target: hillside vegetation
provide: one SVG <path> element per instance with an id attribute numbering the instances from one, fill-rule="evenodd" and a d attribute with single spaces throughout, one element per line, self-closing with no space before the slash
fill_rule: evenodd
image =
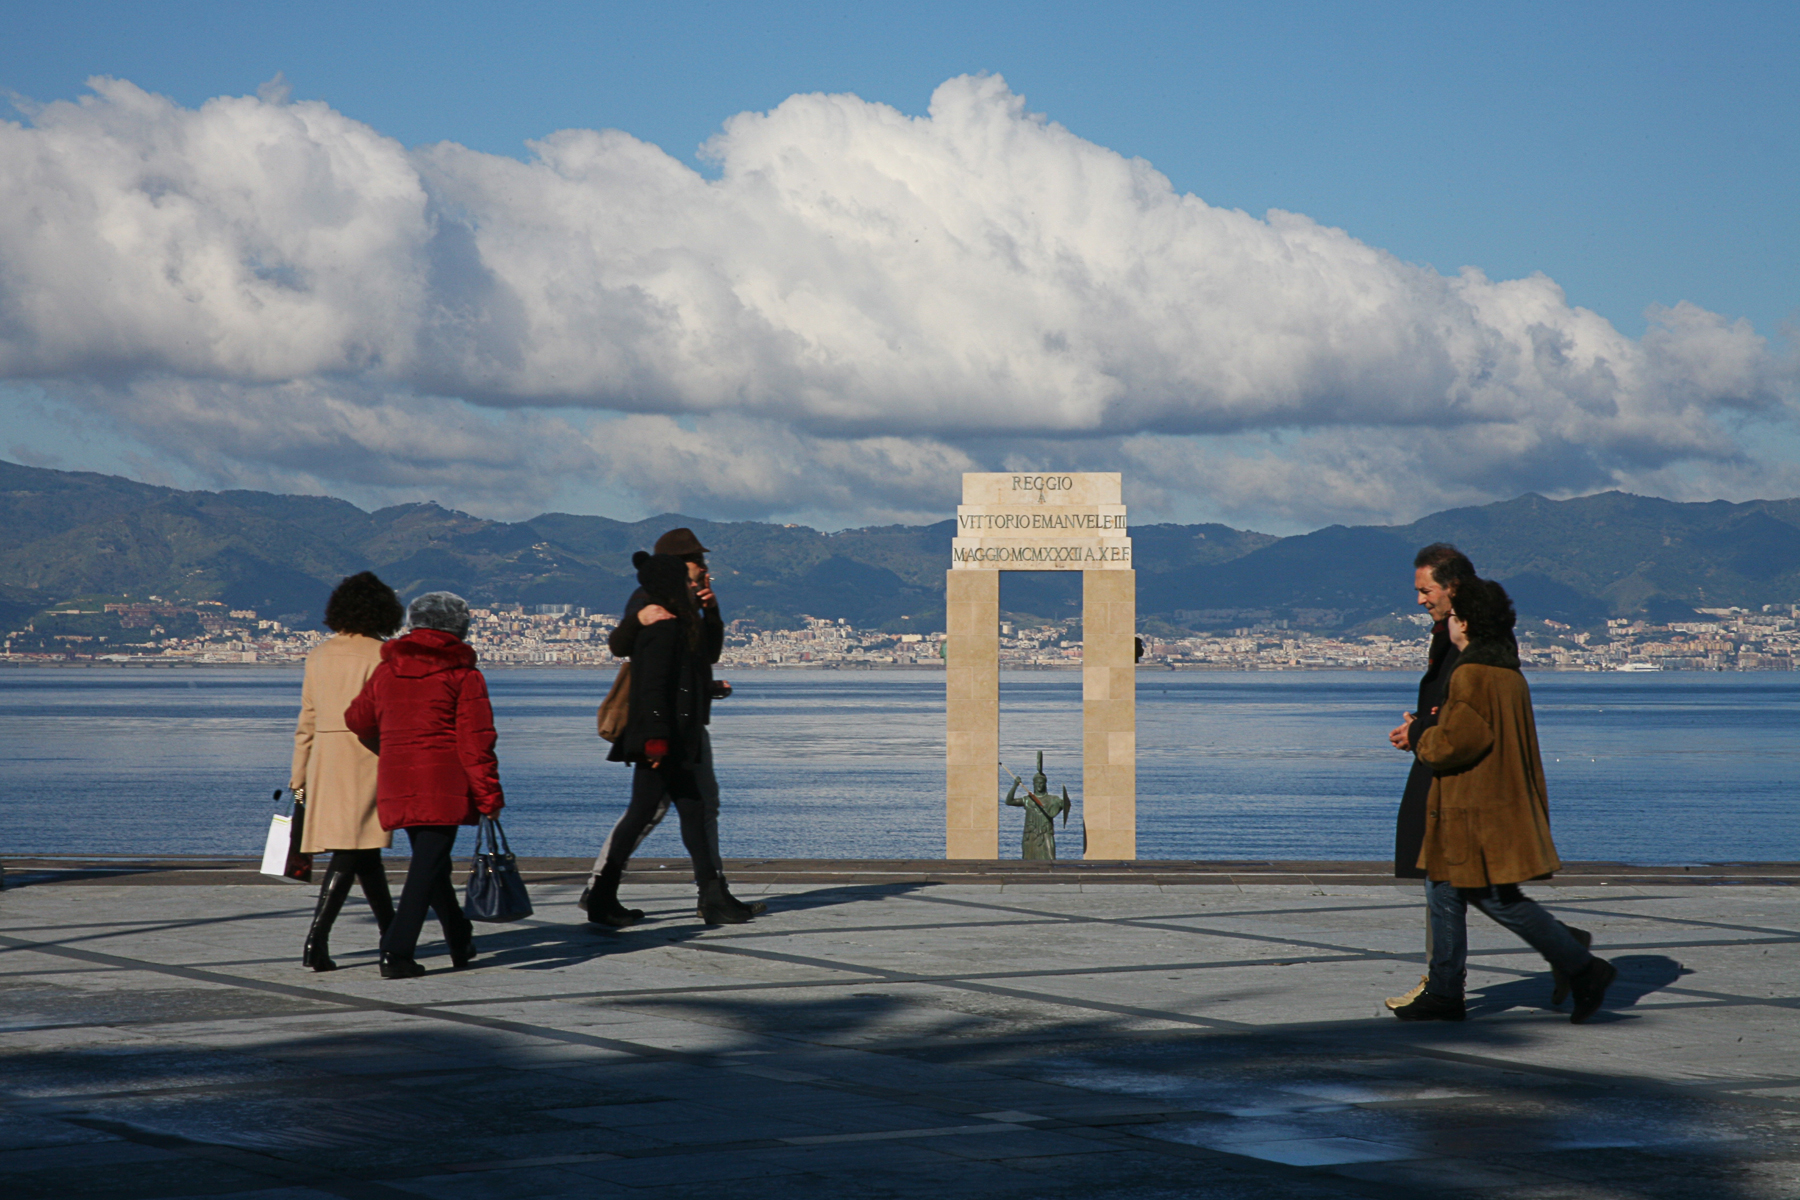
<path id="1" fill-rule="evenodd" d="M 712 550 L 717 586 L 730 614 L 771 627 L 792 627 L 803 614 L 848 620 L 859 628 L 941 629 L 942 583 L 954 522 L 834 531 L 751 522 L 712 522 L 669 513 L 634 523 L 554 512 L 516 523 L 486 520 L 426 502 L 367 512 L 341 500 L 246 491 L 184 492 L 105 475 L 33 468 L 0 461 L 0 617 L 9 627 L 58 602 L 95 595 L 216 600 L 301 624 L 318 616 L 329 588 L 345 574 L 373 568 L 406 596 L 437 588 L 456 590 L 476 602 L 564 603 L 605 610 L 620 607 L 633 582 L 628 556 L 674 525 L 689 525 Z M 1491 505 L 1440 512 L 1400 527 L 1335 527 L 1285 538 L 1213 525 L 1147 524 L 1132 528 L 1142 615 L 1171 626 L 1209 629 L 1276 619 L 1319 628 L 1345 628 L 1411 607 L 1410 558 L 1421 543 L 1448 539 L 1468 551 L 1483 572 L 1508 582 L 1524 615 L 1583 625 L 1635 613 L 1666 620 L 1697 608 L 1791 603 L 1800 598 L 1800 500 L 1682 503 L 1611 492 L 1559 502 L 1531 494 Z M 1002 604 L 1009 611 L 1053 618 L 1079 615 L 1080 579 L 1075 574 L 1008 574 Z"/>

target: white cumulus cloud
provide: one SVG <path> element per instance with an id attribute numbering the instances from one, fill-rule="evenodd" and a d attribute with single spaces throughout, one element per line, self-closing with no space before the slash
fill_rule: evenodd
<path id="1" fill-rule="evenodd" d="M 445 501 L 515 509 L 554 494 L 556 478 L 595 473 L 645 505 L 739 516 L 804 511 L 850 519 L 944 511 L 962 470 L 1040 464 L 1129 470 L 1173 506 L 1284 522 L 1409 517 L 1440 503 L 1617 486 L 1754 488 L 1787 476 L 1761 460 L 1742 423 L 1784 426 L 1794 399 L 1794 368 L 1748 326 L 1686 304 L 1656 311 L 1642 340 L 1569 303 L 1549 277 L 1493 281 L 1472 267 L 1447 277 L 1291 212 L 1256 217 L 1177 193 L 1160 173 L 1030 113 L 998 76 L 950 79 L 919 118 L 847 95 L 806 95 L 728 120 L 706 149 L 714 179 L 621 131 L 564 130 L 532 144 L 527 162 L 443 144 L 411 150 L 319 102 L 290 103 L 283 86 L 187 109 L 119 80 L 98 79 L 82 102 L 49 104 L 0 129 L 0 378 L 39 383 L 68 403 L 104 413 L 132 436 L 222 481 L 298 481 L 321 490 L 436 490 Z"/>

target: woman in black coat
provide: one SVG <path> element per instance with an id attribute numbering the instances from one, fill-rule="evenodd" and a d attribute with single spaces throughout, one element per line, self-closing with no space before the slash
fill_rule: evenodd
<path id="1" fill-rule="evenodd" d="M 618 903 L 617 890 L 630 854 L 665 799 L 675 805 L 699 892 L 699 916 L 709 924 L 740 923 L 748 919 L 728 895 L 713 858 L 706 829 L 704 801 L 693 771 L 703 757 L 710 679 L 701 615 L 689 589 L 687 565 L 680 557 L 639 553 L 634 557 L 639 583 L 649 600 L 675 616 L 642 626 L 631 650 L 630 698 L 626 724 L 608 759 L 634 765 L 631 801 L 609 844 L 610 852 L 590 895 L 590 907 L 618 918 L 604 923 L 626 924 L 631 914 Z"/>

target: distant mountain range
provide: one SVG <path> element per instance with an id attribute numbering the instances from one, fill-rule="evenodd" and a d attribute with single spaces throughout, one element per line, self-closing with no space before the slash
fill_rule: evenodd
<path id="1" fill-rule="evenodd" d="M 601 609 L 619 608 L 634 582 L 628 556 L 671 527 L 689 525 L 712 550 L 716 582 L 728 615 L 775 627 L 792 625 L 801 614 L 850 620 L 859 627 L 925 631 L 943 627 L 942 588 L 955 522 L 836 531 L 752 522 L 719 523 L 670 514 L 630 523 L 593 516 L 549 514 L 514 523 L 485 520 L 425 502 L 366 512 L 342 500 L 244 491 L 198 492 L 146 485 L 116 476 L 33 468 L 0 461 L 0 623 L 9 628 L 53 603 L 94 595 L 210 599 L 303 623 L 317 619 L 329 589 L 345 574 L 372 568 L 406 596 L 442 587 L 479 602 L 565 603 Z M 1452 541 L 1513 591 L 1522 615 L 1587 626 L 1620 614 L 1674 620 L 1698 607 L 1757 606 L 1800 601 L 1800 500 L 1682 503 L 1612 492 L 1558 502 L 1536 496 L 1442 512 L 1404 526 L 1337 526 L 1286 538 L 1212 525 L 1149 524 L 1132 527 L 1141 612 L 1147 624 L 1211 629 L 1278 619 L 1315 628 L 1347 628 L 1412 609 L 1410 556 L 1427 541 Z M 1079 616 L 1080 579 L 1074 574 L 1007 574 L 1001 604 L 1013 613 L 1055 618 Z"/>

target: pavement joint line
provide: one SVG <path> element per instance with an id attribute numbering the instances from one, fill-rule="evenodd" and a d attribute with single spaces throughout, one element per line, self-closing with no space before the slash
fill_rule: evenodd
<path id="1" fill-rule="evenodd" d="M 189 921 L 170 923 L 147 923 L 145 927 L 114 927 L 111 932 L 87 934 L 54 943 L 60 945 L 127 936 L 141 936 L 153 934 L 174 932 L 206 925 L 235 923 L 232 918 L 206 918 Z M 277 918 L 296 919 L 307 914 L 303 908 L 289 911 L 249 914 L 250 920 L 261 920 Z"/>
<path id="2" fill-rule="evenodd" d="M 1192 1016 L 1060 996 L 1047 993 L 1000 987 L 972 981 L 965 977 L 932 978 L 875 967 L 852 967 L 885 982 L 914 984 L 983 993 L 1051 1003 L 1057 1006 L 1152 1019 L 1175 1021 L 1200 1027 L 1238 1032 L 1259 1027 L 1221 1019 Z M 722 954 L 736 954 L 804 965 L 817 965 L 824 961 L 742 947 L 696 945 L 696 948 Z"/>
<path id="3" fill-rule="evenodd" d="M 1663 916 L 1652 914 L 1619 914 L 1604 910 L 1598 911 L 1585 910 L 1577 906 L 1558 904 L 1558 910 L 1603 917 L 1678 925 L 1687 925 L 1777 936 L 1800 937 L 1800 929 L 1752 925 Z"/>
<path id="4" fill-rule="evenodd" d="M 656 1060 L 674 1060 L 706 1065 L 712 1056 L 505 1020 L 342 994 L 170 964 L 160 964 L 76 948 L 26 942 L 0 934 L 0 945 L 114 964 L 130 964 L 141 970 L 202 982 L 214 983 L 305 999 L 321 1000 L 347 1010 L 426 1017 L 453 1023 L 517 1033 L 572 1044 L 586 1045 Z"/>
<path id="5" fill-rule="evenodd" d="M 1302 941 L 1183 925 L 1167 926 L 1141 918 L 1104 918 L 1081 915 L 1060 922 L 1052 920 L 1042 923 L 1097 923 L 1216 935 L 1221 937 L 1256 940 L 1281 945 L 1290 945 L 1330 952 L 1329 957 L 1320 959 L 1265 960 L 1272 965 L 1285 965 L 1289 963 L 1326 962 L 1342 959 L 1371 960 L 1394 957 L 1391 952 L 1319 942 Z M 763 938 L 794 937 L 849 932 L 904 932 L 915 928 L 934 929 L 1012 927 L 1017 922 L 971 923 L 967 926 L 960 924 L 916 926 L 863 926 L 834 929 L 828 927 L 802 931 L 775 930 L 731 934 L 711 939 L 715 942 L 747 940 L 752 937 Z M 1713 941 L 1669 941 L 1624 943 L 1610 949 L 1616 950 L 1696 948 L 1710 947 L 1789 944 L 1800 940 L 1800 934 L 1789 936 L 1784 933 L 1760 938 Z M 1096 974 L 1167 969 L 1204 969 L 1208 963 L 1189 966 L 1170 965 L 1164 966 L 1079 968 L 1067 971 L 1025 972 L 998 972 L 985 975 L 957 976 L 961 978 L 1013 978 L 1030 975 Z M 1778 932 L 1765 927 L 1694 921 L 1687 924 L 1773 934 Z M 1528 954 L 1529 947 L 1507 947 L 1472 951 L 1471 957 Z M 538 919 L 513 923 L 525 927 L 563 930 L 571 927 L 565 923 Z M 253 960 L 231 960 L 206 966 L 274 964 L 286 960 L 279 957 Z M 111 934 L 91 935 L 75 940 L 84 941 L 100 940 L 108 936 L 126 936 L 141 931 L 129 927 L 114 930 Z M 838 960 L 810 960 L 812 964 L 840 971 L 844 969 Z M 1258 960 L 1231 960 L 1217 966 L 1257 965 Z M 691 940 L 672 938 L 660 944 L 686 946 Z M 186 925 L 162 923 L 156 929 L 180 929 Z M 208 919 L 187 924 L 211 924 L 221 919 Z M 65 942 L 32 944 L 38 946 L 69 945 Z M 0 948 L 1 953 L 22 947 Z M 351 950 L 350 955 L 363 953 Z"/>
<path id="6" fill-rule="evenodd" d="M 1179 932 L 1279 945 L 1291 945 L 1347 957 L 1354 956 L 1372 960 L 1389 958 L 1405 962 L 1416 961 L 1412 951 L 1403 954 L 1348 947 L 1330 943 L 1246 933 L 1204 926 L 1164 924 L 1170 918 L 1115 918 L 1078 915 L 1066 918 L 1069 924 L 1099 924 L 1156 930 L 1160 932 Z M 1640 949 L 1691 948 L 1723 946 L 1792 944 L 1800 939 L 1791 931 L 1751 926 L 1735 926 L 1722 923 L 1692 922 L 1699 925 L 1770 934 L 1763 939 L 1736 939 L 1713 942 L 1676 942 L 1630 943 L 1606 947 L 1614 953 Z M 1482 950 L 1471 948 L 1470 959 L 1495 955 L 1512 955 L 1534 953 L 1530 947 L 1509 947 Z M 989 906 L 950 898 L 910 895 L 902 898 L 932 903 L 964 904 L 975 907 Z M 1628 919 L 1655 921 L 1659 918 L 1645 916 Z M 1558 911 L 1578 911 L 1559 904 Z"/>
<path id="7" fill-rule="evenodd" d="M 978 1125 L 936 1127 L 911 1130 L 867 1131 L 850 1133 L 783 1137 L 774 1140 L 793 1146 L 820 1145 L 965 1135 L 1026 1130 L 1033 1126 L 1016 1122 L 993 1121 Z"/>
<path id="8" fill-rule="evenodd" d="M 946 987 L 957 990 L 988 991 L 1017 998 L 1055 999 L 1043 993 L 982 987 L 982 980 L 1141 973 L 1163 970 L 1204 970 L 1208 965 L 1189 967 L 1175 965 L 1111 968 L 1082 968 L 1066 971 L 1024 972 L 998 972 L 979 975 L 927 976 L 755 949 L 684 941 L 682 946 L 722 953 L 734 953 L 858 975 L 858 979 L 827 981 L 782 981 L 777 986 L 792 988 L 867 984 L 871 977 L 887 982 Z M 1685 988 L 1663 987 L 1658 994 L 1686 995 L 1708 1003 L 1691 1007 L 1800 1007 L 1800 997 L 1753 997 Z M 1230 1029 L 1250 1028 L 1241 1023 L 1154 1010 L 1103 1007 L 1097 1002 L 1082 1002 L 1064 998 L 1061 1005 Z M 545 1002 L 552 997 L 511 997 L 494 999 L 480 998 L 437 1004 L 397 1006 L 381 1001 L 357 1002 L 350 1007 L 424 1014 L 435 1011 L 451 1018 L 450 1005 Z M 1309 965 L 1345 961 L 1379 961 L 1387 958 L 1410 962 L 1412 957 L 1348 947 L 1333 947 L 1338 952 L 1325 958 L 1255 961 L 1245 964 L 1224 963 L 1215 965 Z M 220 974 L 210 981 L 230 983 L 345 1006 L 348 999 L 343 994 Z M 196 968 L 173 968 L 118 956 L 105 956 L 118 959 L 119 969 L 181 974 L 196 972 Z M 19 943 L 17 939 L 0 936 L 0 943 L 13 943 L 5 948 L 52 952 L 53 943 Z M 1471 958 L 1496 955 L 1509 956 L 1527 954 L 1530 948 L 1506 948 L 1472 953 Z M 1795 939 L 1762 939 L 1754 941 L 1699 943 L 1703 945 L 1743 945 L 1784 944 Z M 82 1023 L 90 1026 L 176 1024 L 183 1021 L 147 1021 Z M 556 999 L 617 998 L 597 993 L 560 994 Z M 751 990 L 754 985 L 708 985 L 709 990 Z M 659 993 L 696 991 L 692 989 L 658 989 Z M 1524 978 L 1542 972 L 1515 970 Z M 1650 944 L 1638 948 L 1671 948 L 1666 944 Z M 1484 963 L 1487 969 L 1504 971 L 1508 969 Z M 1318 945 L 1311 943 L 1279 942 L 1294 945 Z M 537 924 L 559 928 L 546 921 Z M 479 1018 L 491 1022 L 499 1018 Z"/>
<path id="9" fill-rule="evenodd" d="M 1167 924 L 1168 918 L 1112 918 L 1070 914 L 1063 919 L 1069 924 L 1096 924 L 1108 926 L 1192 934 L 1278 945 L 1296 946 L 1308 949 L 1338 953 L 1353 953 L 1351 949 L 1336 944 L 1211 928 L 1206 926 Z M 1003 906 L 981 904 L 944 897 L 910 895 L 904 898 L 924 903 L 951 904 L 973 907 L 1005 908 Z M 1405 959 L 1414 960 L 1410 951 Z M 1397 952 L 1393 957 L 1402 958 Z"/>
<path id="10" fill-rule="evenodd" d="M 302 1186 L 332 1193 L 347 1200 L 418 1200 L 417 1193 L 387 1186 L 377 1181 L 352 1178 L 306 1163 L 221 1143 L 213 1143 L 142 1129 L 125 1122 L 71 1115 L 58 1118 L 66 1123 L 110 1134 L 125 1141 L 235 1168 L 253 1175 L 265 1176 L 277 1181 L 276 1186 Z"/>

